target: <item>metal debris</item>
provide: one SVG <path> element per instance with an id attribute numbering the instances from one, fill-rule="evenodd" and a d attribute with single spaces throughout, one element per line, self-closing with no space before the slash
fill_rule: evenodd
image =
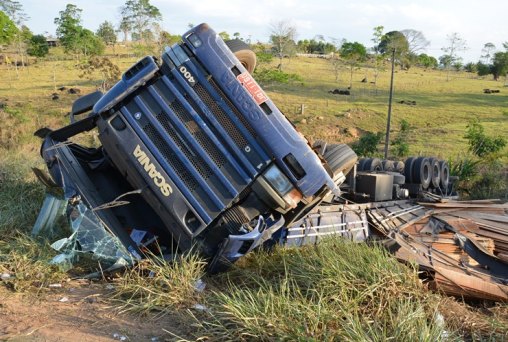
<path id="1" fill-rule="evenodd" d="M 431 288 L 451 295 L 469 298 L 499 301 L 508 301 L 508 204 L 500 204 L 495 201 L 471 201 L 465 202 L 444 200 L 441 202 L 429 203 L 401 202 L 389 204 L 378 203 L 379 207 L 370 209 L 368 213 L 373 228 L 378 234 L 387 239 L 385 244 L 398 259 L 404 262 L 416 262 L 422 271 L 429 275 Z"/>

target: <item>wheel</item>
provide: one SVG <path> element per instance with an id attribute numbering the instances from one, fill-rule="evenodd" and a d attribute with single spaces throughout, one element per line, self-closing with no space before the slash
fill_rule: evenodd
<path id="1" fill-rule="evenodd" d="M 442 160 L 438 162 L 441 170 L 440 175 L 440 185 L 441 189 L 448 189 L 448 187 L 450 180 L 450 175 L 449 166 L 447 162 Z"/>
<path id="2" fill-rule="evenodd" d="M 413 183 L 412 174 L 412 169 L 414 162 L 416 158 L 414 157 L 408 157 L 410 158 L 406 159 L 404 167 L 404 172 L 406 183 Z"/>
<path id="3" fill-rule="evenodd" d="M 254 72 L 257 60 L 256 55 L 249 46 L 248 44 L 238 39 L 230 40 L 224 42 L 233 53 L 244 67 L 246 68 L 248 72 L 252 74 Z"/>
<path id="4" fill-rule="evenodd" d="M 431 173 L 431 186 L 435 188 L 439 188 L 441 177 L 441 168 L 439 164 L 439 161 L 435 158 L 429 158 L 430 167 Z"/>
<path id="5" fill-rule="evenodd" d="M 400 161 L 398 161 L 394 163 L 394 169 L 395 171 L 400 173 L 403 174 L 404 172 L 404 162 Z"/>
<path id="6" fill-rule="evenodd" d="M 430 164 L 428 158 L 422 157 L 418 157 L 414 162 L 412 169 L 412 182 L 417 184 L 421 184 L 423 189 L 427 189 L 429 187 L 431 180 L 431 175 Z"/>
<path id="7" fill-rule="evenodd" d="M 378 158 L 370 158 L 365 162 L 364 166 L 363 171 L 381 171 L 383 170 L 382 165 L 382 161 Z"/>
<path id="8" fill-rule="evenodd" d="M 360 158 L 358 162 L 357 172 L 358 171 L 364 171 L 365 164 L 368 159 L 369 158 Z"/>
<path id="9" fill-rule="evenodd" d="M 386 171 L 394 171 L 395 167 L 395 165 L 393 161 L 389 160 L 383 160 L 382 162 L 383 170 Z"/>
<path id="10" fill-rule="evenodd" d="M 333 173 L 334 177 L 341 172 L 345 175 L 353 168 L 358 158 L 356 154 L 348 145 L 344 144 L 328 144 L 325 152 L 323 156 L 328 163 Z"/>

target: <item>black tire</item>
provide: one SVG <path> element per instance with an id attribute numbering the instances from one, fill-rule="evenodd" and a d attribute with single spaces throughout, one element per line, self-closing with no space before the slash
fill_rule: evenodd
<path id="1" fill-rule="evenodd" d="M 358 171 L 364 171 L 365 163 L 367 162 L 368 158 L 360 158 L 358 162 L 357 172 Z"/>
<path id="2" fill-rule="evenodd" d="M 424 157 L 420 157 L 415 160 L 412 169 L 412 182 L 417 184 L 421 184 L 423 189 L 427 189 L 429 187 L 431 180 L 431 175 L 430 164 L 428 158 Z"/>
<path id="3" fill-rule="evenodd" d="M 395 165 L 393 161 L 389 160 L 383 160 L 382 162 L 382 166 L 384 171 L 389 171 L 391 172 L 395 170 Z"/>
<path id="4" fill-rule="evenodd" d="M 404 162 L 400 161 L 398 161 L 394 163 L 395 165 L 394 169 L 395 171 L 400 173 L 402 174 L 404 173 L 404 169 L 405 165 Z"/>
<path id="5" fill-rule="evenodd" d="M 439 188 L 441 177 L 441 168 L 439 164 L 439 161 L 435 158 L 429 158 L 430 169 L 431 173 L 431 186 L 434 188 Z"/>
<path id="6" fill-rule="evenodd" d="M 345 176 L 354 166 L 358 158 L 356 154 L 348 145 L 344 144 L 327 144 L 326 150 L 324 154 L 324 158 L 328 163 L 333 173 L 334 178 L 341 171 Z"/>
<path id="7" fill-rule="evenodd" d="M 405 184 L 405 176 L 397 172 L 391 171 L 393 172 L 389 171 L 385 173 L 393 176 L 393 184 L 401 185 Z"/>
<path id="8" fill-rule="evenodd" d="M 378 158 L 370 158 L 365 162 L 364 166 L 363 171 L 381 171 L 383 170 L 382 165 L 382 161 Z"/>
<path id="9" fill-rule="evenodd" d="M 413 183 L 412 172 L 413 165 L 416 158 L 414 157 L 410 157 L 406 159 L 404 167 L 404 172 L 406 183 Z"/>
<path id="10" fill-rule="evenodd" d="M 439 160 L 440 171 L 441 169 L 440 176 L 440 185 L 441 189 L 448 189 L 448 186 L 450 182 L 450 172 L 448 163 L 445 161 L 441 160 L 440 162 Z"/>
<path id="11" fill-rule="evenodd" d="M 232 39 L 234 40 L 229 40 L 225 42 L 228 47 L 233 53 L 244 67 L 246 68 L 248 72 L 252 74 L 255 69 L 257 60 L 256 55 L 252 50 L 249 45 L 242 41 L 238 39 Z"/>

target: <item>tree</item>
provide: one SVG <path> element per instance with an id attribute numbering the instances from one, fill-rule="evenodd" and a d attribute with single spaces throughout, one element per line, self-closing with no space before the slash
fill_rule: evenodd
<path id="1" fill-rule="evenodd" d="M 79 52 L 86 56 L 95 56 L 103 54 L 105 47 L 103 42 L 101 38 L 97 36 L 91 31 L 87 29 L 82 28 L 80 31 L 78 41 L 78 48 L 77 52 Z"/>
<path id="2" fill-rule="evenodd" d="M 430 45 L 430 41 L 427 40 L 422 32 L 412 29 L 406 29 L 401 31 L 400 31 L 405 37 L 407 41 L 408 45 L 408 52 L 416 55 L 421 52 L 426 50 L 426 48 Z"/>
<path id="3" fill-rule="evenodd" d="M 66 52 L 75 52 L 79 50 L 80 35 L 82 30 L 81 23 L 81 14 L 82 10 L 75 5 L 71 4 L 67 4 L 65 10 L 59 12 L 59 17 L 55 18 L 54 22 L 57 26 L 56 34 L 60 41 L 60 43 L 64 48 Z"/>
<path id="4" fill-rule="evenodd" d="M 417 64 L 427 69 L 427 68 L 431 68 L 433 69 L 437 67 L 438 66 L 438 62 L 435 57 L 427 55 L 428 54 L 423 53 L 419 55 L 418 54 L 417 63 Z"/>
<path id="5" fill-rule="evenodd" d="M 16 1 L 8 0 L 0 0 L 0 11 L 2 11 L 13 21 L 16 26 L 20 27 L 25 21 L 29 19 L 28 15 L 24 11 L 22 6 L 20 2 Z"/>
<path id="6" fill-rule="evenodd" d="M 482 54 L 481 57 L 484 61 L 485 64 L 490 64 L 492 59 L 492 53 L 496 48 L 496 47 L 493 43 L 489 42 L 485 44 L 482 50 Z"/>
<path id="7" fill-rule="evenodd" d="M 14 43 L 17 52 L 17 56 L 20 57 L 22 66 L 26 66 L 25 65 L 24 57 L 26 53 L 26 47 L 29 39 L 31 38 L 32 34 L 29 29 L 22 24 L 29 18 L 25 12 L 24 13 L 23 7 L 20 2 L 16 1 L 8 0 L 0 0 L 0 9 L 11 19 L 18 29 L 16 33 L 12 42 Z M 17 69 L 17 60 L 16 62 L 16 71 Z"/>
<path id="8" fill-rule="evenodd" d="M 117 39 L 116 33 L 112 23 L 108 21 L 104 21 L 99 27 L 96 33 L 97 36 L 101 38 L 106 45 L 113 45 L 116 43 Z"/>
<path id="9" fill-rule="evenodd" d="M 121 9 L 122 21 L 140 37 L 143 43 L 146 43 L 144 32 L 152 27 L 152 25 L 162 20 L 162 15 L 157 7 L 150 4 L 150 0 L 127 0 L 125 4 Z"/>
<path id="10" fill-rule="evenodd" d="M 458 55 L 459 52 L 467 50 L 467 45 L 465 40 L 460 37 L 458 33 L 453 33 L 449 35 L 448 34 L 447 38 L 449 45 L 440 49 L 445 52 L 446 57 L 442 60 L 446 63 L 442 65 L 447 69 L 447 81 L 449 81 L 449 75 L 450 67 L 461 60 L 461 59 Z"/>
<path id="11" fill-rule="evenodd" d="M 42 35 L 33 35 L 30 40 L 27 51 L 28 55 L 38 57 L 44 57 L 48 54 L 49 50 L 49 47 L 45 37 Z"/>
<path id="12" fill-rule="evenodd" d="M 394 57 L 396 62 L 403 68 L 408 64 L 407 58 L 409 50 L 409 44 L 405 36 L 401 32 L 397 31 L 391 31 L 382 36 L 380 43 L 378 47 L 380 53 L 387 55 L 392 54 L 393 51 L 395 51 Z"/>
<path id="13" fill-rule="evenodd" d="M 484 62 L 479 61 L 476 65 L 477 72 L 478 76 L 485 76 L 489 74 L 491 74 L 492 70 L 491 71 L 491 66 L 483 63 Z"/>
<path id="14" fill-rule="evenodd" d="M 354 69 L 359 63 L 365 61 L 367 56 L 367 51 L 365 46 L 360 43 L 356 42 L 344 42 L 341 47 L 339 51 L 340 55 L 346 62 L 350 67 L 350 83 L 349 87 L 352 88 L 352 81 L 353 77 Z"/>
<path id="15" fill-rule="evenodd" d="M 123 17 L 119 25 L 119 31 L 123 33 L 124 35 L 123 41 L 124 43 L 127 42 L 129 33 L 131 32 L 132 28 L 130 21 Z"/>
<path id="16" fill-rule="evenodd" d="M 19 30 L 18 29 L 13 21 L 2 11 L 0 11 L 0 45 L 7 45 L 11 43 L 15 38 Z"/>
<path id="17" fill-rule="evenodd" d="M 229 33 L 225 32 L 227 31 L 223 31 L 217 34 L 225 41 L 231 40 Z"/>
<path id="18" fill-rule="evenodd" d="M 374 44 L 373 48 L 372 48 L 374 52 L 374 62 L 375 66 L 374 71 L 374 84 L 376 87 L 376 95 L 377 93 L 377 81 L 379 74 L 379 72 L 383 64 L 383 56 L 380 52 L 379 50 L 379 46 L 383 37 L 384 33 L 383 35 L 384 26 L 379 25 L 373 28 L 373 37 L 371 40 Z"/>
<path id="19" fill-rule="evenodd" d="M 295 46 L 295 39 L 297 34 L 296 27 L 292 25 L 289 21 L 280 21 L 276 22 L 272 22 L 270 25 L 270 41 L 273 45 L 273 50 L 279 59 L 279 63 L 278 68 L 282 70 L 282 62 L 284 57 L 290 55 L 292 50 Z"/>
<path id="20" fill-rule="evenodd" d="M 504 76 L 506 77 L 508 70 L 508 51 L 506 52 L 496 52 L 493 57 L 492 62 L 491 70 L 494 77 L 494 80 L 498 80 L 500 76 Z"/>
<path id="21" fill-rule="evenodd" d="M 464 70 L 467 72 L 472 73 L 476 73 L 478 71 L 477 66 L 477 64 L 472 62 L 469 62 L 464 65 Z"/>

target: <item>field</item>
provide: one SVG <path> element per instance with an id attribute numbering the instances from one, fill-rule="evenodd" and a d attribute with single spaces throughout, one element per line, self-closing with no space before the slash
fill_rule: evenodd
<path id="1" fill-rule="evenodd" d="M 427 291 L 414 270 L 398 264 L 379 249 L 331 240 L 320 247 L 298 250 L 277 250 L 272 256 L 262 253 L 251 256 L 228 275 L 204 278 L 208 286 L 202 294 L 193 290 L 194 282 L 203 275 L 201 261 L 191 257 L 184 260 L 181 269 L 152 263 L 109 279 L 94 282 L 69 280 L 69 275 L 47 264 L 53 255 L 46 241 L 36 241 L 28 236 L 43 199 L 44 187 L 35 181 L 31 167 L 45 168 L 39 155 L 40 141 L 32 133 L 40 127 L 56 128 L 69 121 L 66 114 L 79 94 L 68 94 L 69 88 L 78 88 L 81 95 L 95 90 L 99 76 L 92 79 L 80 78 L 75 61 L 50 58 L 23 68 L 0 66 L 0 120 L 0 273 L 12 274 L 12 279 L 0 285 L 0 338 L 21 341 L 50 339 L 53 335 L 65 341 L 77 336 L 83 340 L 112 340 L 114 333 L 129 336 L 131 340 L 170 339 L 205 337 L 214 340 L 276 340 L 280 339 L 331 340 L 425 340 L 473 338 L 492 339 L 508 339 L 508 310 L 506 306 L 483 303 L 474 307 Z M 393 134 L 397 133 L 399 120 L 406 119 L 412 127 L 409 144 L 411 154 L 431 155 L 446 159 L 459 157 L 467 152 L 468 146 L 463 136 L 468 122 L 477 116 L 488 134 L 508 136 L 508 90 L 503 83 L 465 73 L 454 73 L 447 83 L 445 72 L 412 68 L 395 73 L 395 93 L 392 120 Z M 324 59 L 294 58 L 284 61 L 283 71 L 300 75 L 304 81 L 291 84 L 266 84 L 265 88 L 269 96 L 308 138 L 351 143 L 365 132 L 383 132 L 386 126 L 389 74 L 387 70 L 381 71 L 376 87 L 373 83 L 373 70 L 366 68 L 355 70 L 351 97 L 327 93 L 336 88 L 345 89 L 349 83 L 349 72 L 344 66 L 337 83 L 331 65 Z M 127 69 L 137 58 L 112 57 L 123 72 Z M 158 274 L 154 280 L 142 276 L 148 268 Z M 501 90 L 499 94 L 483 94 L 485 88 Z M 403 101 L 417 101 L 415 106 L 397 103 Z M 64 284 L 60 289 L 49 288 L 52 283 Z M 93 142 L 95 138 L 91 133 L 85 138 Z M 359 82 L 366 77 L 369 82 Z M 70 302 L 61 301 L 66 296 Z"/>

